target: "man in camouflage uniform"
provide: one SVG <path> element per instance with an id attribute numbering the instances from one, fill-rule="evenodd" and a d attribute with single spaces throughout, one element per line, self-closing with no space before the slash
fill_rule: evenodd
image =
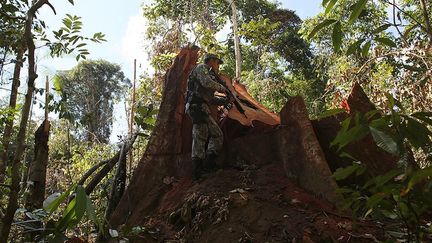
<path id="1" fill-rule="evenodd" d="M 215 96 L 215 91 L 222 93 L 226 93 L 227 89 L 214 78 L 214 74 L 219 71 L 219 65 L 223 62 L 219 57 L 213 54 L 207 54 L 204 59 L 204 63 L 197 65 L 192 71 L 188 80 L 188 85 L 186 109 L 186 113 L 191 117 L 193 122 L 192 135 L 193 140 L 192 147 L 193 179 L 196 180 L 200 178 L 201 174 L 205 171 L 214 170 L 216 166 L 215 161 L 223 145 L 223 134 L 216 121 L 211 117 L 209 105 L 223 105 L 229 102 L 225 97 L 219 97 Z M 208 145 L 206 151 L 206 145 L 208 139 Z"/>

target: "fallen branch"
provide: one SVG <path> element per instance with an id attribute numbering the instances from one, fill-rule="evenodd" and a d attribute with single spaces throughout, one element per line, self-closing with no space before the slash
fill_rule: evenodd
<path id="1" fill-rule="evenodd" d="M 104 165 L 110 162 L 110 161 L 115 159 L 115 157 L 110 159 L 104 160 L 95 165 L 86 172 L 82 177 L 78 183 L 78 185 L 83 185 L 88 178 L 99 168 L 103 165 Z"/>
<path id="2" fill-rule="evenodd" d="M 100 170 L 98 172 L 92 179 L 88 184 L 85 189 L 87 195 L 90 195 L 103 178 L 108 174 L 119 160 L 122 150 L 121 150 L 116 153 L 114 157 L 108 160 L 104 167 Z M 136 132 L 128 141 L 125 141 L 123 152 L 126 153 L 130 150 L 138 135 Z"/>

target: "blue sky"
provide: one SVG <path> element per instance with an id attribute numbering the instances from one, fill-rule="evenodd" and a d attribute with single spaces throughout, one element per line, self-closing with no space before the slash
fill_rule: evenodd
<path id="1" fill-rule="evenodd" d="M 144 41 L 144 35 L 146 22 L 141 13 L 141 5 L 150 3 L 150 0 L 126 0 L 122 1 L 114 0 L 76 0 L 74 5 L 69 4 L 68 0 L 52 1 L 58 15 L 54 15 L 50 8 L 45 5 L 41 11 L 39 17 L 44 20 L 49 28 L 53 30 L 57 29 L 61 24 L 61 20 L 67 13 L 82 17 L 83 27 L 83 34 L 89 36 L 96 32 L 103 32 L 106 36 L 107 42 L 100 44 L 90 44 L 87 46 L 90 52 L 89 59 L 104 59 L 121 65 L 126 76 L 132 80 L 133 74 L 133 59 L 136 58 L 141 66 L 138 70 L 138 74 L 145 72 L 152 72 L 148 68 L 149 65 L 146 54 L 146 44 Z M 55 59 L 49 58 L 46 50 L 38 52 L 38 71 L 41 77 L 47 76 L 52 77 L 57 70 L 66 70 L 70 69 L 77 64 L 73 55 Z M 320 10 L 320 5 L 322 0 L 283 0 L 279 1 L 284 8 L 295 10 L 298 15 L 303 19 L 317 14 Z M 112 140 L 116 140 L 117 135 L 125 133 L 126 127 L 123 121 L 125 121 L 124 108 L 124 104 L 118 104 L 115 109 L 116 111 L 116 118 L 112 136 Z M 39 79 L 35 86 L 44 88 L 43 79 Z"/>

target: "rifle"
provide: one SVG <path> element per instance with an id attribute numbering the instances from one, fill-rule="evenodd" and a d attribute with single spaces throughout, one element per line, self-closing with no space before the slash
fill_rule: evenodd
<path id="1" fill-rule="evenodd" d="M 231 90 L 229 90 L 229 89 L 224 81 L 218 76 L 214 70 L 210 69 L 210 71 L 209 71 L 211 76 L 214 77 L 217 82 L 226 88 L 228 98 L 232 98 L 233 101 L 232 102 L 240 113 L 242 114 L 247 118 L 245 111 L 241 105 L 240 102 L 236 96 L 232 94 Z"/>

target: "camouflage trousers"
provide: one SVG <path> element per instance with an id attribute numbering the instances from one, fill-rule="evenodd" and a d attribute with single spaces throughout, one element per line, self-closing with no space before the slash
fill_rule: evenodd
<path id="1" fill-rule="evenodd" d="M 222 149 L 223 143 L 223 134 L 220 128 L 215 120 L 210 116 L 207 105 L 203 105 L 204 110 L 199 119 L 194 119 L 194 113 L 187 109 L 187 113 L 191 116 L 193 121 L 192 134 L 192 153 L 191 155 L 192 159 L 205 159 L 206 154 L 217 154 Z M 206 148 L 207 140 L 208 141 L 207 150 Z"/>

